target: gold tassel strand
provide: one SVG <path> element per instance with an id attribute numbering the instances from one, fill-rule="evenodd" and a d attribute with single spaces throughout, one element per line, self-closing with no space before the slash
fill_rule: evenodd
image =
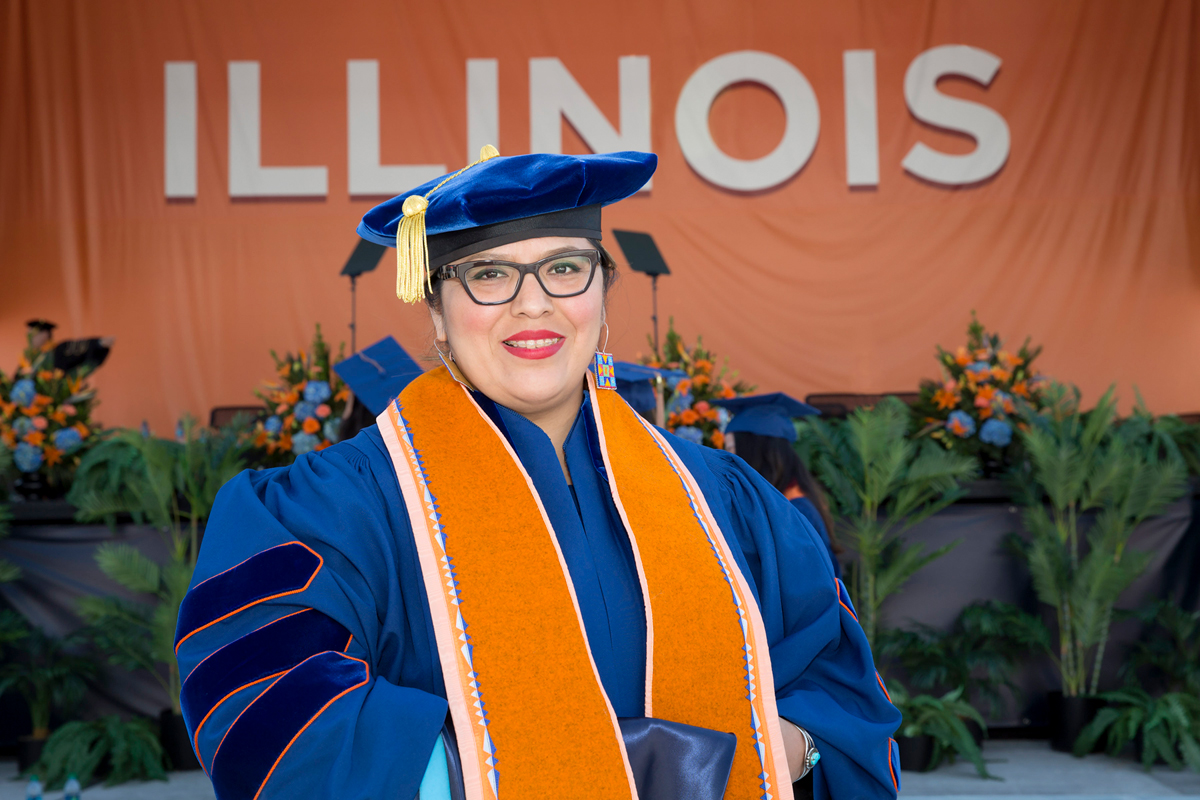
<path id="1" fill-rule="evenodd" d="M 397 255 L 397 297 L 407 304 L 421 302 L 428 292 L 433 292 L 429 261 L 425 218 L 429 203 L 429 197 L 446 183 L 472 167 L 498 156 L 500 152 L 491 144 L 482 146 L 479 159 L 444 179 L 424 196 L 412 195 L 405 199 L 402 208 L 403 216 L 398 226 L 396 243 Z"/>

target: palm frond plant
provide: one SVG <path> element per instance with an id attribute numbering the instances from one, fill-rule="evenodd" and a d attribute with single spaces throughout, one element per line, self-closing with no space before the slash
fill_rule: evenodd
<path id="1" fill-rule="evenodd" d="M 945 690 L 962 687 L 964 699 L 974 701 L 990 715 L 1004 701 L 1000 689 L 1005 687 L 1014 692 L 1019 690 L 1012 678 L 1019 663 L 1030 657 L 1051 651 L 1050 634 L 1039 618 L 1009 604 L 996 601 L 981 601 L 963 608 L 950 631 L 941 631 L 926 625 L 915 625 L 905 630 L 894 629 L 882 632 L 879 656 L 884 665 L 893 662 L 904 670 L 909 686 L 924 691 Z"/>
<path id="2" fill-rule="evenodd" d="M 1014 536 L 1013 543 L 1028 565 L 1039 600 L 1055 609 L 1059 631 L 1057 659 L 1064 696 L 1096 695 L 1114 607 L 1119 595 L 1141 575 L 1152 556 L 1127 548 L 1132 531 L 1143 521 L 1162 512 L 1171 503 L 1183 495 L 1186 488 L 1186 468 L 1180 459 L 1162 458 L 1142 441 L 1115 434 L 1116 404 L 1111 388 L 1090 412 L 1081 412 L 1079 390 L 1055 383 L 1044 392 L 1045 410 L 1026 415 L 1026 429 L 1021 432 L 1028 458 L 1028 470 L 1017 477 L 1028 541 Z M 1095 516 L 1085 538 L 1081 523 L 1087 514 Z"/>
<path id="3" fill-rule="evenodd" d="M 78 652 L 79 637 L 56 638 L 24 622 L 10 618 L 5 621 L 6 637 L 10 640 L 0 669 L 0 695 L 14 689 L 23 696 L 29 708 L 34 739 L 45 739 L 50 733 L 51 718 L 54 713 L 70 713 L 86 693 L 86 680 L 96 678 L 97 670 L 93 661 Z"/>
<path id="4" fill-rule="evenodd" d="M 1141 746 L 1141 761 L 1147 772 L 1159 758 L 1176 771 L 1186 766 L 1200 773 L 1200 697 L 1191 692 L 1171 692 L 1155 698 L 1139 687 L 1132 686 L 1100 695 L 1109 705 L 1099 711 L 1094 719 L 1082 732 L 1074 747 L 1075 754 L 1080 757 L 1091 751 L 1102 736 L 1106 736 L 1106 750 L 1111 755 L 1117 755 L 1131 742 L 1139 742 Z"/>
<path id="5" fill-rule="evenodd" d="M 800 425 L 799 450 L 828 491 L 839 534 L 857 555 L 851 566 L 850 592 L 868 640 L 874 649 L 879 628 L 879 611 L 885 599 L 896 592 L 919 569 L 948 552 L 957 542 L 927 552 L 921 544 L 905 544 L 903 532 L 965 495 L 961 484 L 977 477 L 977 461 L 969 455 L 957 454 L 928 441 L 919 444 L 908 439 L 909 411 L 903 402 L 891 396 L 873 408 L 859 408 L 845 422 L 806 418 Z"/>
<path id="6" fill-rule="evenodd" d="M 173 647 L 178 611 L 194 571 L 203 523 L 211 512 L 218 489 L 243 469 L 246 449 L 233 433 L 216 435 L 200 429 L 190 417 L 183 420 L 178 441 L 145 436 L 135 431 L 124 431 L 98 446 L 95 458 L 96 471 L 72 498 L 81 521 L 100 520 L 125 512 L 152 525 L 161 532 L 169 545 L 170 559 L 161 566 L 128 544 L 106 543 L 96 550 L 96 563 L 107 576 L 130 591 L 153 598 L 146 602 L 110 597 L 87 597 L 80 600 L 80 613 L 92 624 L 94 640 L 115 665 L 149 671 L 170 696 L 174 713 L 179 714 L 180 678 Z M 119 484 L 109 480 L 114 473 L 120 476 Z"/>
<path id="7" fill-rule="evenodd" d="M 61 726 L 47 740 L 39 760 L 30 771 L 40 776 L 46 790 L 60 790 L 72 773 L 84 788 L 103 779 L 108 787 L 132 780 L 168 780 L 163 761 L 163 751 L 153 725 L 147 720 L 139 718 L 124 721 L 116 714 L 93 721 L 74 721 Z"/>
<path id="8" fill-rule="evenodd" d="M 1169 600 L 1160 600 L 1144 608 L 1127 614 L 1141 620 L 1147 627 L 1147 633 L 1143 640 L 1134 644 L 1123 670 L 1131 679 L 1137 670 L 1151 673 L 1167 691 L 1187 693 L 1200 698 L 1200 611 L 1188 612 Z"/>
<path id="9" fill-rule="evenodd" d="M 902 712 L 903 722 L 897 734 L 906 737 L 930 736 L 933 741 L 933 753 L 925 771 L 935 769 L 944 759 L 953 762 L 956 756 L 961 756 L 972 762 L 981 778 L 997 779 L 987 769 L 980 750 L 966 725 L 966 721 L 972 721 L 984 728 L 985 723 L 977 710 L 963 698 L 963 688 L 959 687 L 939 697 L 926 694 L 913 695 L 902 685 L 896 682 L 889 682 L 891 701 Z"/>

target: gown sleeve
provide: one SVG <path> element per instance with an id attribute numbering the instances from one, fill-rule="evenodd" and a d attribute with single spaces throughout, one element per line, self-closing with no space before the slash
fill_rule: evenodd
<path id="1" fill-rule="evenodd" d="M 360 438 L 298 459 L 290 468 L 242 473 L 221 489 L 208 524 L 192 584 L 179 612 L 176 647 L 182 682 L 181 705 L 194 746 L 220 800 L 260 798 L 414 798 L 447 713 L 439 676 L 428 665 L 427 614 L 407 524 L 393 476 L 363 452 Z"/>
<path id="2" fill-rule="evenodd" d="M 814 799 L 897 798 L 900 778 L 898 748 L 892 737 L 902 721 L 877 673 L 864 632 L 858 622 L 845 586 L 835 577 L 824 541 L 798 510 L 740 458 L 728 453 L 684 443 L 675 446 L 696 475 L 715 515 L 726 515 L 718 521 L 741 549 L 742 567 L 752 579 L 767 630 L 779 715 L 809 732 L 821 756 L 813 771 Z M 699 472 L 713 479 L 707 487 Z M 700 460 L 708 470 L 691 466 Z"/>

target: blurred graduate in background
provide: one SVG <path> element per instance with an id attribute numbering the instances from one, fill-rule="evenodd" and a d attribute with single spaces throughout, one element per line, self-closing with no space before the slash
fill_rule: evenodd
<path id="1" fill-rule="evenodd" d="M 797 437 L 793 418 L 821 412 L 780 392 L 714 401 L 718 405 L 724 406 L 734 415 L 725 429 L 725 448 L 743 459 L 786 497 L 823 537 L 835 575 L 841 580 L 842 571 L 830 533 L 832 521 L 824 491 L 813 477 L 793 447 Z"/>

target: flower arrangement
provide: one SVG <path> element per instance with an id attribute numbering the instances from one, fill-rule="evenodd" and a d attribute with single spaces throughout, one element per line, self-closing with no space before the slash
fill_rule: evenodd
<path id="1" fill-rule="evenodd" d="M 695 346 L 689 348 L 674 328 L 671 318 L 662 351 L 651 357 L 640 357 L 641 362 L 647 366 L 684 371 L 687 377 L 667 383 L 669 394 L 664 400 L 667 412 L 666 427 L 672 433 L 687 440 L 719 449 L 724 446 L 724 430 L 730 415 L 726 409 L 712 405 L 713 400 L 730 398 L 752 392 L 754 387 L 740 381 L 735 381 L 736 373 L 729 372 L 727 366 L 716 369 L 716 355 L 703 346 L 702 337 L 698 336 Z"/>
<path id="2" fill-rule="evenodd" d="M 279 357 L 273 349 L 271 355 L 275 362 L 278 380 L 267 383 L 254 394 L 265 403 L 265 410 L 250 436 L 251 442 L 256 451 L 251 460 L 266 466 L 281 466 L 291 463 L 296 456 L 312 451 L 319 451 L 337 442 L 341 419 L 350 395 L 349 390 L 333 371 L 330 350 L 323 337 L 318 323 L 310 350 Z M 337 362 L 341 360 L 345 347 L 340 345 Z"/>
<path id="3" fill-rule="evenodd" d="M 31 338 L 11 377 L 0 372 L 0 443 L 10 451 L 18 477 L 15 489 L 28 497 L 57 495 L 65 491 L 83 454 L 99 437 L 101 427 L 90 419 L 97 402 L 95 391 L 87 386 L 86 379 L 92 368 L 83 367 L 67 372 L 53 366 L 53 341 L 36 348 Z"/>
<path id="4" fill-rule="evenodd" d="M 940 381 L 924 380 L 921 385 L 919 399 L 913 408 L 920 427 L 918 435 L 927 435 L 943 444 L 947 449 L 980 457 L 986 467 L 1009 463 L 1012 459 L 1010 449 L 1014 442 L 1014 426 L 1020 428 L 1025 424 L 1017 420 L 1018 407 L 1026 404 L 1036 409 L 1042 408 L 1041 391 L 1047 381 L 1032 370 L 1032 364 L 1041 351 L 1041 347 L 1030 348 L 1028 338 L 1015 354 L 1003 349 L 1000 335 L 986 331 L 973 314 L 967 330 L 967 344 L 950 352 L 938 346 L 938 359 L 943 375 Z"/>

